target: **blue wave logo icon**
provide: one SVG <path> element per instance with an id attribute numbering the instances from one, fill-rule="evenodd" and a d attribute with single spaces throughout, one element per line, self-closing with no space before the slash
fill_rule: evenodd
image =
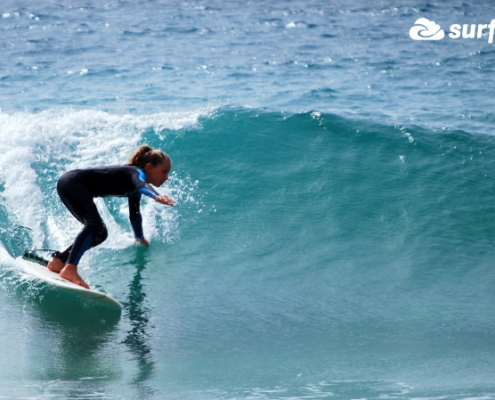
<path id="1" fill-rule="evenodd" d="M 439 40 L 444 39 L 445 33 L 441 27 L 433 21 L 431 21 L 425 18 L 420 18 L 416 20 L 416 21 L 414 26 L 409 30 L 409 34 L 412 39 L 417 40 Z"/>

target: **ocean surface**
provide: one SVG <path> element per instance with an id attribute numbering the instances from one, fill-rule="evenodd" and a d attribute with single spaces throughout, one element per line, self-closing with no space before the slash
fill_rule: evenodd
<path id="1" fill-rule="evenodd" d="M 0 399 L 59 400 L 69 399 L 142 400 L 300 400 L 305 399 L 494 400 L 495 393 L 495 44 L 490 43 L 490 21 L 495 18 L 495 3 L 487 1 L 363 1 L 307 0 L 228 1 L 6 0 L 0 4 L 0 343 Z M 144 143 L 166 151 L 174 161 L 171 178 L 159 191 L 176 200 L 173 208 L 142 199 L 144 231 L 152 246 L 139 248 L 133 242 L 125 198 L 95 200 L 111 234 L 106 242 L 84 255 L 79 272 L 92 286 L 110 294 L 124 305 L 121 313 L 86 302 L 29 278 L 14 260 L 27 248 L 61 249 L 71 243 L 81 227 L 60 202 L 55 189 L 58 177 L 69 169 L 124 164 L 134 149 Z M 413 40 L 409 33 L 420 17 L 440 26 L 446 35 L 442 40 Z M 453 24 L 466 27 L 464 37 L 452 38 Z"/>

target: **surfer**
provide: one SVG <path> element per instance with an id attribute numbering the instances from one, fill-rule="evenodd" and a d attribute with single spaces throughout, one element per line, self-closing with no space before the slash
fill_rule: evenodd
<path id="1" fill-rule="evenodd" d="M 129 211 L 129 217 L 136 241 L 145 246 L 149 246 L 149 242 L 144 236 L 142 226 L 142 217 L 140 211 L 140 199 L 143 194 L 164 205 L 174 206 L 173 200 L 167 196 L 158 194 L 151 185 L 159 187 L 167 180 L 172 164 L 170 157 L 162 151 L 143 145 L 136 149 L 126 165 L 97 168 L 72 170 L 62 175 L 57 184 L 57 191 L 63 203 L 76 219 L 84 225 L 73 244 L 62 252 L 56 252 L 48 265 L 48 269 L 59 274 L 63 278 L 89 289 L 89 287 L 76 270 L 82 255 L 89 249 L 97 246 L 107 239 L 108 232 L 94 202 L 93 198 L 111 196 L 128 197 Z"/>

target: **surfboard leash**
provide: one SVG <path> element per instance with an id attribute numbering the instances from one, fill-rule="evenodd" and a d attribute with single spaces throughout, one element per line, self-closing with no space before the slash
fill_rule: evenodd
<path id="1" fill-rule="evenodd" d="M 46 259 L 36 254 L 36 252 L 49 252 L 53 256 L 54 253 L 56 253 L 56 250 L 50 249 L 40 249 L 34 248 L 36 249 L 23 249 L 22 251 L 23 253 L 22 258 L 29 261 L 37 263 L 43 266 L 47 266 L 48 262 Z M 28 227 L 24 226 L 17 226 L 13 231 L 13 236 L 18 240 L 17 247 L 20 248 L 23 246 L 24 239 L 16 234 L 19 229 L 26 229 L 32 232 L 32 229 Z"/>

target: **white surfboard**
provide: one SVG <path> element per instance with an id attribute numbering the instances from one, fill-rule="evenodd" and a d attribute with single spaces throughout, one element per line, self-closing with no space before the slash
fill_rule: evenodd
<path id="1" fill-rule="evenodd" d="M 50 271 L 47 267 L 25 259 L 23 257 L 19 257 L 15 260 L 21 265 L 25 272 L 32 276 L 49 284 L 57 287 L 87 300 L 92 301 L 114 308 L 121 309 L 122 305 L 117 301 L 107 294 L 92 289 L 88 289 L 62 278 L 56 273 Z"/>

